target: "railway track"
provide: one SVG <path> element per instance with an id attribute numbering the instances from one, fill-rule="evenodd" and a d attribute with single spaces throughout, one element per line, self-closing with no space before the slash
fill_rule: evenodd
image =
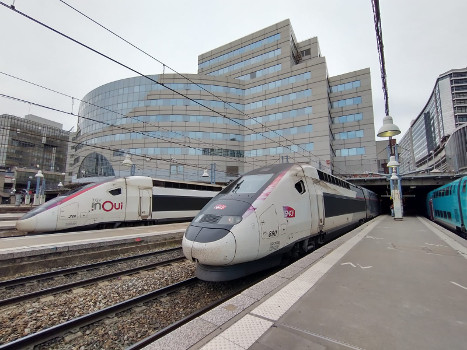
<path id="1" fill-rule="evenodd" d="M 131 274 L 143 270 L 152 269 L 162 265 L 184 260 L 180 247 L 161 251 L 148 253 L 85 265 L 64 269 L 49 272 L 0 282 L 0 307 L 9 305 L 44 296 L 61 292 L 95 283 L 117 277 Z"/>
<path id="2" fill-rule="evenodd" d="M 210 283 L 201 281 L 196 278 L 191 278 L 91 313 L 43 330 L 0 346 L 1 350 L 22 348 L 49 349 L 82 348 L 117 349 L 123 348 L 139 349 L 177 327 L 185 323 L 239 293 L 258 281 L 258 277 L 241 282 L 223 283 Z M 139 326 L 144 329 L 137 330 Z"/>

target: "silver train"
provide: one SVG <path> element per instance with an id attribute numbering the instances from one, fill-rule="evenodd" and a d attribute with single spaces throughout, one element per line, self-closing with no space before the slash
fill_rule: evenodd
<path id="1" fill-rule="evenodd" d="M 161 222 L 188 221 L 194 218 L 201 208 L 209 202 L 222 188 L 221 186 L 188 182 L 153 179 L 149 177 L 139 176 L 132 176 L 124 178 L 115 178 L 101 182 L 89 184 L 48 201 L 32 210 L 20 218 L 16 224 L 16 230 L 34 233 L 60 231 L 81 228 L 110 228 L 122 225 L 139 223 L 144 224 L 153 224 Z"/>
<path id="2" fill-rule="evenodd" d="M 203 208 L 191 223 L 185 233 L 182 244 L 184 255 L 190 260 L 196 262 L 196 277 L 208 281 L 222 281 L 231 280 L 269 268 L 280 264 L 284 257 L 297 257 L 312 250 L 329 238 L 343 233 L 363 222 L 379 215 L 379 201 L 376 194 L 366 189 L 358 187 L 306 164 L 281 164 L 257 169 L 239 178 L 224 189 Z"/>

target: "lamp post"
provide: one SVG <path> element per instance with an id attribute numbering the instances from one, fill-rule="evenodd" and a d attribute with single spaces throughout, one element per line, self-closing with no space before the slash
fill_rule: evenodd
<path id="1" fill-rule="evenodd" d="M 397 161 L 396 156 L 392 142 L 392 137 L 401 133 L 400 129 L 393 123 L 393 119 L 387 114 L 383 119 L 383 126 L 379 130 L 377 134 L 378 137 L 389 137 L 389 143 L 388 147 L 389 153 L 389 161 L 387 165 L 388 168 L 392 169 L 392 174 L 390 178 L 391 196 L 393 200 L 394 214 L 394 220 L 402 220 L 401 187 L 401 182 L 398 173 L 399 162 Z M 395 182 L 397 186 L 393 186 Z"/>
<path id="2" fill-rule="evenodd" d="M 39 190 L 41 178 L 45 177 L 44 176 L 41 170 L 37 170 L 39 171 L 35 174 L 36 180 L 36 189 L 35 191 L 33 205 L 39 205 L 40 203 L 40 195 Z"/>
<path id="3" fill-rule="evenodd" d="M 29 176 L 28 179 L 26 192 L 25 197 L 25 205 L 30 204 L 30 199 L 31 201 L 30 194 L 30 188 L 32 177 L 33 176 Z"/>

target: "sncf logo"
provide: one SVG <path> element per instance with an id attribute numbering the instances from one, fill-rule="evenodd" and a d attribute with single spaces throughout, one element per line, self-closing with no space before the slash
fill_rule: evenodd
<path id="1" fill-rule="evenodd" d="M 219 204 L 215 206 L 214 209 L 221 210 L 225 209 L 226 207 L 226 205 L 220 204 Z"/>
<path id="2" fill-rule="evenodd" d="M 283 206 L 284 217 L 287 218 L 294 218 L 295 216 L 295 209 L 294 209 L 291 207 L 287 206 Z"/>

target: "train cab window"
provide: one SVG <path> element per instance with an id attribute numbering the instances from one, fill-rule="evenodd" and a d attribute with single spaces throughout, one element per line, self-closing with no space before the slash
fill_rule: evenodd
<path id="1" fill-rule="evenodd" d="M 251 193 L 255 193 L 275 174 L 258 174 L 256 175 L 246 175 L 239 179 L 229 190 L 230 193 L 242 194 L 242 193 L 246 194 Z"/>
<path id="2" fill-rule="evenodd" d="M 303 181 L 301 180 L 295 184 L 295 189 L 296 189 L 298 193 L 302 194 L 306 192 L 305 186 Z"/>
<path id="3" fill-rule="evenodd" d="M 111 195 L 116 196 L 121 194 L 122 193 L 122 189 L 120 188 L 116 188 L 118 189 L 115 189 L 108 191 Z"/>

